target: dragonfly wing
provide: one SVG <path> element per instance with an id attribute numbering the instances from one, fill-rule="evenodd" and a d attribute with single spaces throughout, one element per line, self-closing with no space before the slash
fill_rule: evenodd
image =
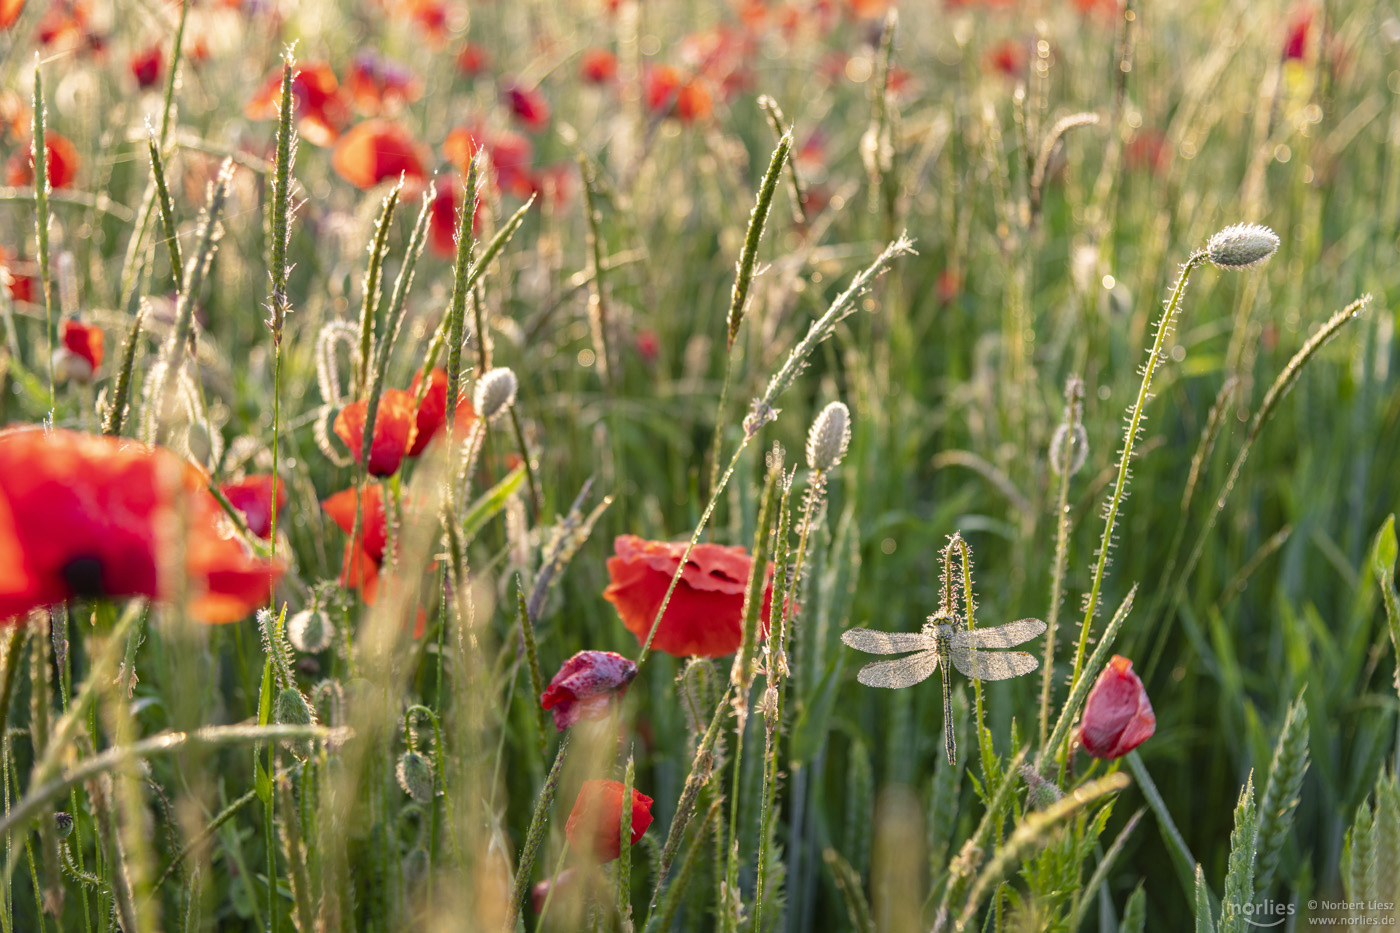
<path id="1" fill-rule="evenodd" d="M 939 661 L 938 651 L 926 651 L 906 658 L 872 663 L 864 666 L 858 673 L 857 680 L 866 686 L 894 689 L 906 687 L 922 682 L 938 669 Z"/>
<path id="2" fill-rule="evenodd" d="M 861 651 L 874 654 L 893 654 L 924 650 L 933 647 L 933 639 L 920 633 L 891 633 L 859 628 L 854 628 L 844 632 L 841 637 L 844 644 Z"/>
<path id="3" fill-rule="evenodd" d="M 976 648 L 1006 648 L 1016 646 L 1040 635 L 1046 630 L 1046 623 L 1038 619 L 1024 619 L 995 627 L 979 628 L 970 630 L 960 629 L 955 631 L 952 636 L 953 647 Z"/>
<path id="4" fill-rule="evenodd" d="M 951 653 L 951 659 L 955 667 L 967 677 L 985 681 L 1005 680 L 1029 673 L 1038 667 L 1038 660 L 1029 653 L 1021 651 L 991 652 L 981 652 L 971 649 L 954 647 Z"/>

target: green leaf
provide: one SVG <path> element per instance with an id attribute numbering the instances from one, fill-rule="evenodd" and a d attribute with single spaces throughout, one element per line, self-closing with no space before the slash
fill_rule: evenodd
<path id="1" fill-rule="evenodd" d="M 818 682 L 811 698 L 803 704 L 792 733 L 790 761 L 801 764 L 811 762 L 825 740 L 835 703 L 839 681 L 845 666 L 845 653 L 837 653 Z"/>
<path id="2" fill-rule="evenodd" d="M 1206 884 L 1201 866 L 1198 862 L 1195 868 L 1195 893 L 1196 933 L 1215 933 L 1215 927 L 1210 904 L 1210 893 Z"/>
<path id="3" fill-rule="evenodd" d="M 271 717 L 273 673 L 271 655 L 265 662 L 259 698 L 258 715 L 258 723 L 260 727 L 268 725 Z M 253 758 L 255 767 L 255 785 L 259 799 L 265 804 L 270 800 L 272 791 L 272 781 L 260 759 L 260 747 L 255 746 Z"/>
<path id="4" fill-rule="evenodd" d="M 1118 933 L 1143 933 L 1146 915 L 1146 898 L 1141 882 L 1134 891 L 1126 903 L 1118 929 Z"/>
<path id="5" fill-rule="evenodd" d="M 1385 574 L 1392 576 L 1397 558 L 1397 539 L 1395 527 L 1395 516 L 1392 512 L 1387 518 L 1376 538 L 1374 546 L 1372 559 L 1373 567 L 1378 576 Z"/>
<path id="6" fill-rule="evenodd" d="M 516 468 L 477 500 L 467 512 L 463 520 L 463 546 L 471 542 L 485 524 L 502 511 L 507 501 L 521 486 L 525 478 L 525 471 L 523 465 Z"/>

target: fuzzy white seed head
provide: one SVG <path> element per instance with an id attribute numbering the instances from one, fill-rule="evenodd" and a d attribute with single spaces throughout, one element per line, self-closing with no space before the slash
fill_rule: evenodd
<path id="1" fill-rule="evenodd" d="M 1072 435 L 1068 422 L 1059 425 L 1053 435 L 1049 451 L 1049 459 L 1052 470 L 1058 475 L 1062 475 L 1067 470 L 1072 475 L 1080 470 L 1087 459 L 1087 432 L 1082 424 L 1076 423 Z"/>
<path id="2" fill-rule="evenodd" d="M 812 470 L 825 472 L 838 465 L 846 453 L 850 439 L 850 417 L 848 407 L 843 403 L 838 401 L 831 403 L 823 409 L 814 421 L 809 434 L 806 449 L 807 463 Z"/>
<path id="3" fill-rule="evenodd" d="M 489 420 L 504 412 L 513 405 L 518 387 L 517 378 L 511 369 L 500 367 L 488 371 L 477 380 L 473 396 L 473 404 L 479 416 Z"/>
<path id="4" fill-rule="evenodd" d="M 1210 238 L 1206 248 L 1207 256 L 1212 263 L 1221 268 L 1238 269 L 1248 268 L 1264 262 L 1278 249 L 1280 242 L 1278 235 L 1268 227 L 1255 224 L 1237 224 L 1225 228 Z"/>
<path id="5" fill-rule="evenodd" d="M 335 631 L 334 627 L 325 613 L 317 609 L 307 609 L 294 614 L 287 622 L 287 633 L 289 641 L 300 652 L 310 654 L 318 653 L 326 649 L 330 644 Z"/>

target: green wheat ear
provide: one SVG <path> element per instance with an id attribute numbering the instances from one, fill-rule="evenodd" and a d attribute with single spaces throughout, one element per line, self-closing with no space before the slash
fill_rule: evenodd
<path id="1" fill-rule="evenodd" d="M 1259 803 L 1258 858 L 1255 882 L 1255 897 L 1268 895 L 1299 801 L 1299 792 L 1309 765 L 1308 718 L 1304 697 L 1305 687 L 1289 708 L 1275 749 L 1264 791 Z"/>
<path id="2" fill-rule="evenodd" d="M 1258 812 L 1255 802 L 1252 771 L 1241 793 L 1234 815 L 1234 828 L 1231 835 L 1231 846 L 1225 883 L 1220 926 L 1221 933 L 1246 933 L 1246 909 L 1253 901 L 1255 886 L 1255 868 L 1258 834 Z"/>

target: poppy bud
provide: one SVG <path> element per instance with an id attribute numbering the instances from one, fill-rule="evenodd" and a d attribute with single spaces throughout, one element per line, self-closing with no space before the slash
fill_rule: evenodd
<path id="1" fill-rule="evenodd" d="M 621 852 L 620 837 L 624 784 L 611 780 L 590 780 L 583 784 L 567 822 L 565 832 L 571 846 L 577 851 L 589 853 L 599 862 L 607 862 L 618 858 Z M 653 799 L 633 789 L 630 845 L 636 845 L 652 821 L 651 807 Z"/>
<path id="2" fill-rule="evenodd" d="M 72 815 L 66 812 L 60 811 L 56 811 L 53 815 L 58 836 L 61 839 L 66 839 L 71 835 L 74 825 L 74 819 Z"/>
<path id="3" fill-rule="evenodd" d="M 434 797 L 434 779 L 433 766 L 427 758 L 415 751 L 408 751 L 400 759 L 396 767 L 396 776 L 400 785 L 407 794 L 419 803 L 430 803 Z"/>
<path id="4" fill-rule="evenodd" d="M 1267 260 L 1279 247 L 1280 239 L 1270 228 L 1255 224 L 1238 224 L 1224 228 L 1209 239 L 1206 248 L 1207 256 L 1212 263 L 1221 268 L 1240 269 L 1250 268 Z"/>
<path id="5" fill-rule="evenodd" d="M 541 707 L 552 711 L 557 731 L 561 731 L 579 721 L 604 718 L 614 696 L 620 696 L 637 673 L 636 663 L 614 652 L 592 650 L 578 652 L 565 662 L 541 696 Z"/>
<path id="6" fill-rule="evenodd" d="M 284 725 L 310 725 L 315 721 L 313 713 L 305 698 L 297 688 L 289 686 L 280 691 L 274 702 L 273 718 L 276 723 Z M 310 755 L 312 742 L 308 739 L 289 741 L 286 746 L 296 757 L 304 759 Z"/>
<path id="7" fill-rule="evenodd" d="M 473 393 L 473 407 L 483 418 L 490 420 L 504 412 L 514 403 L 518 385 L 517 378 L 511 369 L 499 366 L 483 374 L 477 382 Z"/>
<path id="8" fill-rule="evenodd" d="M 850 415 L 846 404 L 836 401 L 826 406 L 814 421 L 809 434 L 806 450 L 807 461 L 810 468 L 816 471 L 826 471 L 838 465 L 845 455 L 850 439 Z"/>
<path id="9" fill-rule="evenodd" d="M 1133 670 L 1131 661 L 1115 654 L 1096 681 L 1086 701 L 1080 727 L 1080 743 L 1091 756 L 1106 759 L 1116 759 L 1128 753 L 1152 736 L 1155 731 L 1156 720 L 1142 682 Z"/>
<path id="10" fill-rule="evenodd" d="M 317 609 L 307 609 L 294 614 L 288 622 L 287 629 L 288 639 L 297 651 L 308 654 L 315 654 L 326 649 L 330 645 L 335 629 L 325 613 Z"/>

